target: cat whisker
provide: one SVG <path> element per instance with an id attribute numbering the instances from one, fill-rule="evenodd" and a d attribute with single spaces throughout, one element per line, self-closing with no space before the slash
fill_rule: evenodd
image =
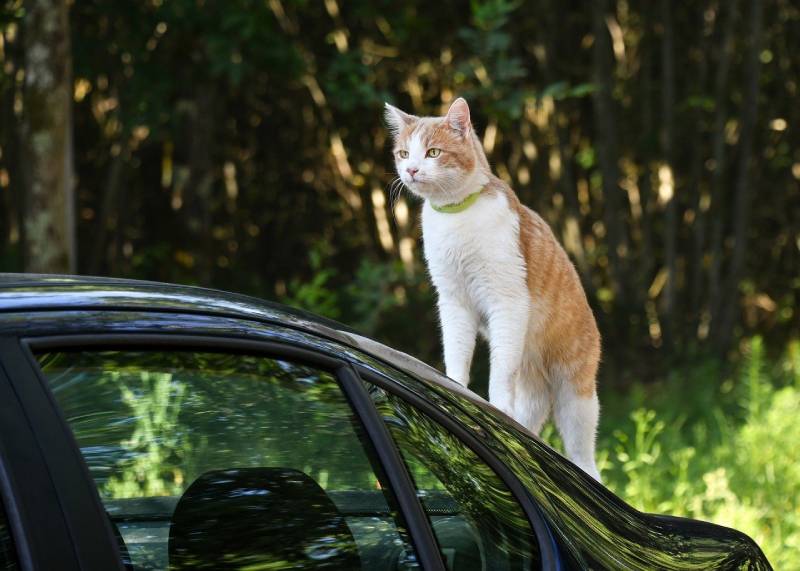
<path id="1" fill-rule="evenodd" d="M 399 196 L 400 192 L 402 191 L 403 183 L 399 176 L 393 182 L 390 188 L 390 202 L 392 203 L 392 207 L 394 207 L 394 204 Z"/>
<path id="2" fill-rule="evenodd" d="M 399 176 L 390 183 L 388 188 L 389 200 L 389 204 L 391 215 L 393 220 L 397 223 L 395 212 L 395 208 L 396 204 L 399 199 L 403 184 Z"/>

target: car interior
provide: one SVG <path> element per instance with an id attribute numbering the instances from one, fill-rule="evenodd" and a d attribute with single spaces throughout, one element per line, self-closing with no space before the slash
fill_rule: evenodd
<path id="1" fill-rule="evenodd" d="M 204 473 L 189 486 L 181 497 L 159 497 L 111 500 L 106 506 L 126 569 L 141 571 L 161 570 L 269 568 L 324 569 L 346 569 L 397 570 L 417 568 L 413 555 L 397 542 L 395 533 L 385 533 L 395 525 L 382 491 L 325 491 L 309 476 L 298 470 L 287 468 L 246 468 L 233 470 L 216 470 Z M 428 492 L 423 499 L 449 569 L 503 569 L 489 564 L 491 558 L 452 498 L 445 492 Z"/>

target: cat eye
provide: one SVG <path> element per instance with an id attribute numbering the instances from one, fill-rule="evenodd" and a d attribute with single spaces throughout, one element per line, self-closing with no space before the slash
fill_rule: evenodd
<path id="1" fill-rule="evenodd" d="M 409 154 L 410 153 L 406 150 L 399 150 L 397 153 L 400 158 L 404 159 L 408 158 Z"/>
<path id="2" fill-rule="evenodd" d="M 438 157 L 441 153 L 441 149 L 437 148 L 429 148 L 426 154 L 426 157 L 434 158 Z"/>

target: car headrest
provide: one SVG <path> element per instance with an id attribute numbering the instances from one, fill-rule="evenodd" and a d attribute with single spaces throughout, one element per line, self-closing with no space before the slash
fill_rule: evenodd
<path id="1" fill-rule="evenodd" d="M 297 470 L 282 468 L 244 468 L 206 472 L 190 485 L 179 500 L 171 521 L 168 548 L 170 570 L 213 569 L 222 571 L 242 568 L 265 569 L 285 568 L 300 569 L 358 569 L 359 565 L 357 546 L 344 518 L 319 485 L 307 475 Z"/>

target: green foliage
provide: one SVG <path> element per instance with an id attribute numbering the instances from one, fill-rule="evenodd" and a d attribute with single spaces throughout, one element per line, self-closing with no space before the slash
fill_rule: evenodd
<path id="1" fill-rule="evenodd" d="M 560 81 L 549 85 L 544 88 L 538 98 L 551 97 L 556 100 L 561 100 L 569 98 L 577 98 L 584 97 L 591 94 L 595 89 L 595 85 L 591 83 L 584 83 L 572 86 L 566 81 Z"/>
<path id="2" fill-rule="evenodd" d="M 345 112 L 351 112 L 357 109 L 372 106 L 378 106 L 385 100 L 389 98 L 389 94 L 380 92 L 374 88 L 370 68 L 364 64 L 364 55 L 356 50 L 337 55 L 332 61 L 324 76 L 324 85 L 334 107 Z"/>
<path id="3" fill-rule="evenodd" d="M 334 268 L 327 265 L 328 248 L 321 243 L 309 252 L 309 263 L 313 273 L 310 280 L 295 279 L 289 284 L 286 295 L 282 297 L 281 302 L 293 306 L 333 319 L 340 318 L 339 293 L 331 287 L 331 282 L 336 276 L 337 272 Z"/>
<path id="4" fill-rule="evenodd" d="M 399 262 L 387 263 L 378 263 L 368 260 L 363 260 L 356 271 L 355 279 L 345 287 L 349 302 L 351 322 L 355 328 L 370 335 L 374 335 L 381 325 L 381 321 L 387 314 L 400 309 L 404 303 L 404 299 L 395 289 L 404 285 L 405 279 L 402 266 Z"/>
<path id="5" fill-rule="evenodd" d="M 335 267 L 334 253 L 325 244 L 318 244 L 309 252 L 309 262 L 314 271 L 310 277 L 293 279 L 288 286 L 286 295 L 280 297 L 281 302 L 331 318 L 340 320 L 365 335 L 377 338 L 393 347 L 410 353 L 430 363 L 440 363 L 439 332 L 432 291 L 425 270 L 418 265 L 408 268 L 397 260 L 377 261 L 369 258 L 361 260 L 351 279 L 346 280 Z M 418 316 L 409 320 L 409 315 Z"/>
<path id="6" fill-rule="evenodd" d="M 122 441 L 120 445 L 131 460 L 126 469 L 114 474 L 106 484 L 103 494 L 113 498 L 147 497 L 170 495 L 178 495 L 182 492 L 183 474 L 179 469 L 168 469 L 169 464 L 190 451 L 187 436 L 177 430 L 182 401 L 186 389 L 185 384 L 173 379 L 173 373 L 142 371 L 135 375 L 135 386 L 129 386 L 130 376 L 117 371 L 109 371 L 107 382 L 118 385 L 122 403 L 131 409 L 131 415 L 138 420 L 130 438 Z"/>
<path id="7" fill-rule="evenodd" d="M 472 16 L 475 27 L 482 32 L 489 32 L 498 29 L 507 23 L 510 16 L 520 5 L 521 1 L 510 2 L 506 0 L 471 0 L 470 4 L 472 12 Z"/>
<path id="8" fill-rule="evenodd" d="M 529 92 L 519 86 L 527 74 L 523 61 L 513 50 L 513 37 L 508 28 L 512 15 L 520 6 L 521 2 L 509 2 L 505 0 L 489 0 L 485 1 L 473 0 L 471 4 L 472 14 L 472 25 L 459 28 L 458 35 L 466 47 L 462 61 L 457 64 L 455 78 L 464 96 L 482 101 L 481 112 L 497 119 L 501 125 L 510 125 L 512 120 L 520 119 L 524 99 Z"/>

